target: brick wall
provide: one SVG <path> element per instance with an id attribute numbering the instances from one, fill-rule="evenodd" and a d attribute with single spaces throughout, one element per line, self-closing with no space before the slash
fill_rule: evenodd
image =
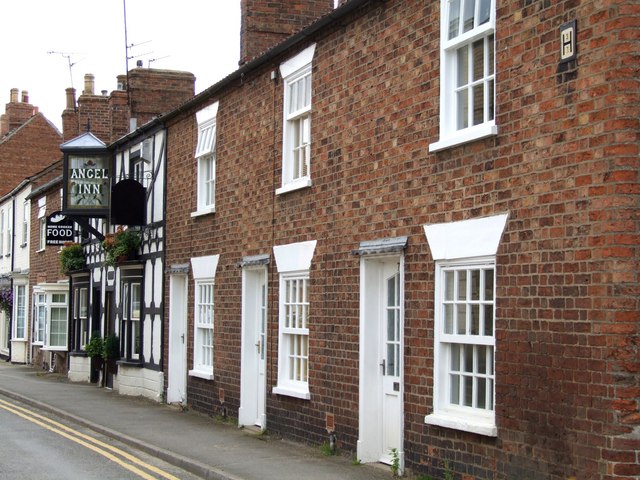
<path id="1" fill-rule="evenodd" d="M 6 194 L 27 177 L 40 171 L 62 157 L 59 147 L 62 142 L 62 137 L 54 125 L 49 122 L 43 114 L 37 113 L 31 117 L 20 127 L 0 140 L 0 167 L 2 171 L 0 178 L 0 196 Z"/>
<path id="2" fill-rule="evenodd" d="M 292 438 L 317 443 L 326 441 L 325 412 L 334 413 L 341 449 L 355 450 L 358 433 L 359 385 L 359 260 L 351 253 L 362 241 L 406 235 L 409 241 L 405 254 L 404 445 L 407 465 L 420 473 L 443 477 L 446 465 L 464 479 L 557 479 L 576 478 L 627 479 L 638 477 L 638 311 L 638 210 L 639 130 L 637 4 L 623 0 L 605 5 L 596 1 L 500 1 L 497 13 L 497 136 L 430 154 L 427 146 L 438 139 L 440 3 L 406 1 L 383 1 L 333 31 L 324 31 L 313 62 L 312 188 L 275 197 L 281 179 L 282 83 L 269 79 L 279 61 L 254 72 L 219 94 L 216 214 L 194 218 L 196 173 L 194 156 L 196 129 L 192 111 L 168 125 L 167 264 L 187 263 L 192 256 L 220 254 L 215 287 L 215 382 L 189 379 L 188 400 L 194 408 L 210 412 L 219 408 L 218 391 L 223 387 L 229 411 L 238 409 L 240 368 L 241 272 L 235 264 L 246 255 L 270 253 L 275 245 L 314 239 L 319 241 L 311 265 L 310 401 L 267 394 L 268 429 Z M 510 215 L 497 255 L 496 366 L 496 439 L 424 424 L 433 402 L 434 263 L 421 226 L 505 213 Z M 277 381 L 277 274 L 273 258 L 269 268 L 268 393 Z M 578 20 L 578 61 L 559 65 L 559 25 L 574 18 Z M 193 321 L 193 292 L 190 286 L 189 319 Z"/>
<path id="3" fill-rule="evenodd" d="M 241 7 L 242 12 L 241 21 L 241 45 L 240 64 L 244 63 L 258 56 L 308 25 L 320 17 L 332 11 L 333 7 L 333 0 L 289 0 L 276 2 L 261 0 L 241 0 Z"/>

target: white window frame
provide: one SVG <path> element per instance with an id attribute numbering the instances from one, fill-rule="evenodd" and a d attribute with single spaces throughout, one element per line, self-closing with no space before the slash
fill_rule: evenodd
<path id="1" fill-rule="evenodd" d="M 5 239 L 6 233 L 5 224 L 6 226 L 5 217 L 8 215 L 5 215 L 5 209 L 1 209 L 3 210 L 0 210 L 0 255 L 6 255 L 5 246 L 6 244 Z"/>
<path id="2" fill-rule="evenodd" d="M 192 217 L 209 214 L 215 212 L 216 178 L 216 152 L 215 154 L 217 139 L 217 114 L 219 102 L 215 103 L 197 112 L 196 116 L 198 127 L 198 135 L 195 154 L 197 169 L 197 200 L 196 211 L 191 214 Z"/>
<path id="3" fill-rule="evenodd" d="M 213 375 L 214 357 L 214 315 L 215 311 L 214 292 L 214 283 L 213 279 L 199 279 L 195 283 L 194 324 L 194 361 L 193 370 Z"/>
<path id="4" fill-rule="evenodd" d="M 51 291 L 47 292 L 46 323 L 44 349 L 50 351 L 67 351 L 68 347 L 68 291 Z M 64 343 L 58 343 L 53 346 L 51 339 L 54 333 L 53 324 L 54 323 L 53 314 L 53 310 L 59 310 L 62 314 L 63 320 L 55 320 L 56 323 L 62 325 L 62 329 L 58 333 L 63 332 Z M 60 301 L 54 301 L 56 296 L 60 296 Z"/>
<path id="5" fill-rule="evenodd" d="M 497 401 L 495 393 L 496 376 L 495 371 L 495 352 L 498 346 L 495 337 L 496 285 L 497 281 L 495 272 L 496 256 L 502 234 L 505 228 L 508 214 L 502 214 L 489 217 L 439 224 L 425 225 L 424 229 L 433 258 L 436 263 L 435 288 L 434 376 L 433 412 L 425 417 L 425 423 L 490 436 L 497 436 L 497 428 L 495 420 L 495 406 Z M 489 379 L 493 384 L 491 409 L 453 404 L 450 400 L 452 371 L 451 360 L 451 353 L 455 344 L 475 345 L 492 349 L 490 375 L 479 372 L 474 362 L 473 374 L 466 372 L 473 382 L 480 378 Z M 447 272 L 473 270 L 478 269 L 493 270 L 492 298 L 470 296 L 472 289 L 468 287 L 466 297 L 458 299 L 465 313 L 465 330 L 463 334 L 458 330 L 454 331 L 447 326 L 447 318 L 451 317 L 450 310 L 457 307 L 457 302 L 445 297 L 444 279 Z M 474 335 L 470 329 L 472 315 L 465 312 L 478 311 L 486 306 L 491 306 L 493 318 L 491 335 Z M 481 325 L 482 315 L 478 313 L 479 325 Z"/>
<path id="6" fill-rule="evenodd" d="M 38 251 L 43 251 L 46 247 L 46 197 L 41 197 L 38 202 L 38 215 L 39 237 L 39 242 Z"/>
<path id="7" fill-rule="evenodd" d="M 215 340 L 214 332 L 215 306 L 215 298 L 214 294 L 215 276 L 219 259 L 219 254 L 209 256 L 191 258 L 191 262 L 195 286 L 194 292 L 193 368 L 187 373 L 191 376 L 209 380 L 214 380 Z M 211 340 L 211 346 L 204 346 L 203 341 L 208 335 Z M 209 290 L 207 299 L 201 299 L 202 289 Z M 210 348 L 210 355 L 203 357 L 203 347 Z"/>
<path id="8" fill-rule="evenodd" d="M 47 297 L 45 292 L 34 292 L 33 296 L 34 306 L 34 314 L 33 339 L 32 343 L 35 345 L 44 345 L 47 311 Z"/>
<path id="9" fill-rule="evenodd" d="M 7 238 L 6 243 L 7 247 L 6 256 L 10 256 L 12 254 L 13 246 L 13 206 L 12 204 L 8 206 L 7 223 Z"/>
<path id="10" fill-rule="evenodd" d="M 141 314 L 142 300 L 142 285 L 139 277 L 122 277 L 122 284 L 123 312 L 122 332 L 124 349 L 122 356 L 129 360 L 139 360 L 142 349 Z"/>
<path id="11" fill-rule="evenodd" d="M 272 393 L 310 400 L 309 378 L 310 374 L 309 363 L 309 332 L 310 304 L 309 299 L 310 277 L 310 268 L 317 241 L 308 241 L 273 247 L 279 275 L 279 331 L 278 354 L 278 375 L 277 384 L 273 389 Z M 294 283 L 302 288 L 294 298 L 290 286 Z"/>
<path id="12" fill-rule="evenodd" d="M 434 342 L 434 412 L 424 420 L 428 423 L 473 432 L 489 436 L 496 436 L 495 411 L 495 257 L 484 257 L 471 260 L 436 263 L 436 277 L 435 288 L 436 304 Z M 471 294 L 470 272 L 484 272 L 478 276 L 480 288 L 477 297 Z M 454 356 L 459 362 L 461 357 L 466 360 L 470 348 L 473 352 L 470 365 L 457 365 L 457 369 L 453 368 Z M 465 281 L 453 282 L 448 289 L 445 285 L 445 278 L 454 275 L 457 280 L 464 277 Z M 470 390 L 472 405 L 465 405 L 463 397 L 466 388 Z M 478 322 L 479 334 L 471 334 L 474 329 L 472 318 L 475 314 Z M 485 385 L 485 393 L 482 399 L 478 394 L 481 385 Z M 486 307 L 491 309 L 491 319 L 487 319 L 484 313 Z M 489 278 L 492 282 L 491 288 L 485 288 L 484 280 Z M 466 285 L 467 292 L 458 292 L 457 287 Z M 484 364 L 479 363 L 480 352 L 484 352 Z M 488 289 L 491 293 L 491 299 L 483 297 Z M 464 325 L 455 325 L 453 317 Z M 484 275 L 485 271 L 492 271 L 492 276 Z M 491 330 L 489 335 L 484 330 L 485 326 Z M 458 378 L 458 389 L 454 388 Z M 455 292 L 450 289 L 455 284 Z M 484 405 L 477 404 L 484 400 Z M 458 392 L 455 399 L 454 391 Z"/>
<path id="13" fill-rule="evenodd" d="M 22 230 L 21 247 L 26 247 L 28 243 L 29 222 L 30 212 L 30 203 L 28 200 L 23 203 L 23 209 Z"/>
<path id="14" fill-rule="evenodd" d="M 18 340 L 27 340 L 27 314 L 26 310 L 27 306 L 26 293 L 26 285 L 15 284 L 13 288 L 13 322 L 14 326 L 13 331 L 13 339 Z"/>
<path id="15" fill-rule="evenodd" d="M 276 190 L 276 194 L 281 194 L 311 186 L 311 162 L 312 94 L 312 62 L 316 46 L 315 43 L 279 66 L 283 82 L 284 93 L 283 110 L 283 142 L 282 165 L 282 180 L 281 187 Z"/>
<path id="16" fill-rule="evenodd" d="M 495 120 L 496 109 L 495 56 L 496 11 L 495 0 L 474 0 L 475 9 L 472 20 L 474 25 L 468 30 L 464 31 L 465 5 L 471 5 L 471 0 L 441 0 L 441 30 L 440 53 L 441 66 L 440 83 L 440 137 L 438 141 L 429 145 L 429 151 L 433 152 L 498 134 L 498 130 Z M 473 74 L 472 64 L 474 56 L 470 45 L 477 42 L 482 42 L 483 64 L 481 76 L 475 79 L 467 78 L 463 84 L 459 84 L 458 79 L 459 74 L 458 53 L 468 49 L 467 62 L 468 77 Z M 473 125 L 473 110 L 474 103 L 472 97 L 474 89 L 482 89 L 483 93 L 482 113 L 483 121 Z M 458 95 L 467 95 L 467 126 L 458 126 L 459 110 Z M 458 22 L 450 18 L 453 6 L 457 4 L 459 11 Z M 459 29 L 457 34 L 449 34 L 450 28 L 454 23 Z M 485 21 L 486 16 L 480 12 L 486 12 L 487 5 L 489 18 Z M 484 22 L 478 25 L 479 20 Z"/>

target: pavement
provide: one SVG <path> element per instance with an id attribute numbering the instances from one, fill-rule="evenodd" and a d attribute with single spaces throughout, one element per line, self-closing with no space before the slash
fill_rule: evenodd
<path id="1" fill-rule="evenodd" d="M 213 480 L 388 480 L 392 478 L 390 466 L 372 464 L 360 465 L 347 455 L 328 456 L 323 454 L 320 447 L 314 447 L 238 428 L 236 424 L 138 397 L 124 396 L 110 390 L 86 383 L 71 383 L 63 376 L 48 373 L 28 365 L 16 365 L 0 360 L 0 394 L 32 406 L 88 428 L 150 454 L 202 478 Z"/>

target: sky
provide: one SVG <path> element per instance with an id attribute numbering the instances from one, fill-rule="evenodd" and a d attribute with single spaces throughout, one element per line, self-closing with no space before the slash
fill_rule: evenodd
<path id="1" fill-rule="evenodd" d="M 196 75 L 196 93 L 201 92 L 238 68 L 240 36 L 240 0 L 21 0 L 17 1 L 3 1 L 0 5 L 0 46 L 0 113 L 4 113 L 4 105 L 9 102 L 11 88 L 28 91 L 29 102 L 36 107 L 61 130 L 61 115 L 66 103 L 65 89 L 74 86 L 78 97 L 82 92 L 85 74 L 90 73 L 95 76 L 95 93 L 99 94 L 103 90 L 110 92 L 116 89 L 116 76 L 126 73 L 127 56 L 129 69 L 134 68 L 139 59 L 145 67 L 187 71 Z M 125 40 L 125 9 L 127 35 Z"/>

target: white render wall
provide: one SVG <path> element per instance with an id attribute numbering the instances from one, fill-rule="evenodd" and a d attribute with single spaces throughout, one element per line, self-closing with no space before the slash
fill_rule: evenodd
<path id="1" fill-rule="evenodd" d="M 162 372 L 138 367 L 131 367 L 121 364 L 118 366 L 117 383 L 117 389 L 119 394 L 133 396 L 142 396 L 157 402 L 162 402 L 163 398 L 164 377 Z"/>

